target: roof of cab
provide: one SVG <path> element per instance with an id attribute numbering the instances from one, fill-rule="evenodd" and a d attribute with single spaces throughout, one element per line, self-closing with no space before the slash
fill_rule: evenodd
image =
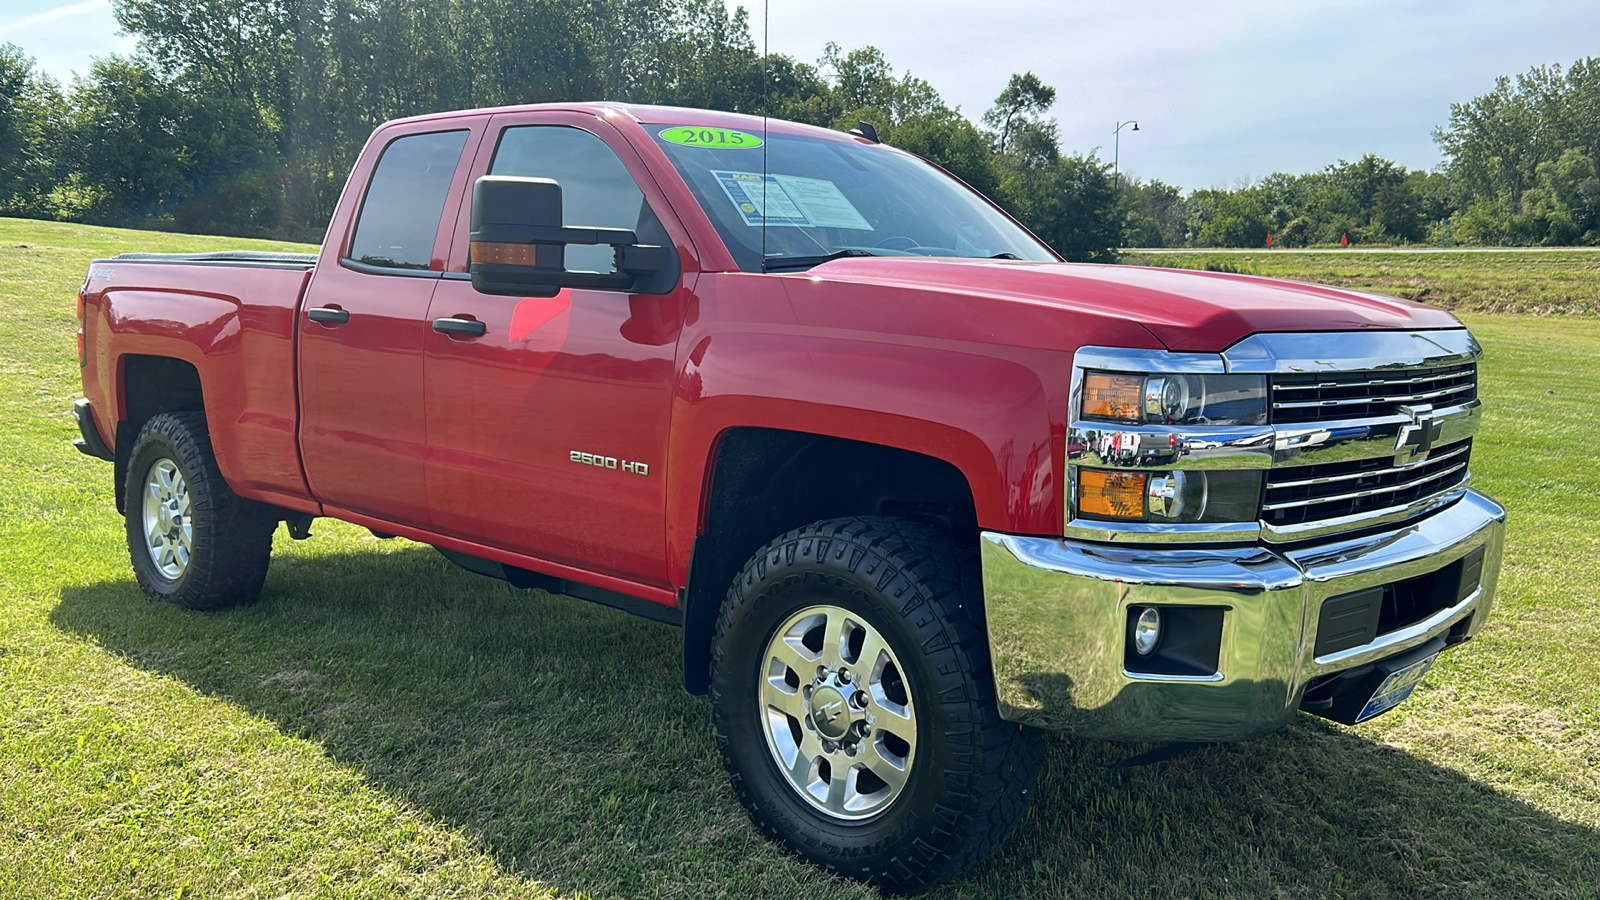
<path id="1" fill-rule="evenodd" d="M 591 114 L 601 118 L 624 117 L 641 124 L 658 125 L 685 125 L 794 134 L 826 139 L 872 143 L 865 138 L 826 128 L 756 115 L 691 108 L 634 104 L 600 101 L 530 104 L 440 112 L 393 120 L 383 125 L 431 121 L 445 121 L 466 116 L 543 111 L 565 111 Z"/>

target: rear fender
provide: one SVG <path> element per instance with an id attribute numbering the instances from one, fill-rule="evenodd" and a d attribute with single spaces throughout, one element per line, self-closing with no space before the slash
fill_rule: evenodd
<path id="1" fill-rule="evenodd" d="M 127 361 L 138 356 L 175 359 L 191 365 L 199 375 L 208 427 L 220 470 L 232 489 L 242 496 L 306 512 L 320 512 L 304 482 L 294 430 L 298 414 L 294 362 L 295 308 L 308 273 L 299 270 L 122 262 L 96 261 L 89 304 L 96 327 L 90 328 L 91 359 L 111 363 L 85 372 L 86 389 L 102 417 L 102 433 L 115 434 L 122 423 L 136 428 L 135 415 L 152 406 L 151 400 L 128 397 Z M 238 293 L 217 291 L 223 283 Z"/>

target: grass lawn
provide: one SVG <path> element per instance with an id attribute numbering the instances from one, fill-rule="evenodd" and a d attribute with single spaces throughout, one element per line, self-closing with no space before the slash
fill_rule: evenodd
<path id="1" fill-rule="evenodd" d="M 522 591 L 455 569 L 429 548 L 320 520 L 311 541 L 291 542 L 281 530 L 262 602 L 248 609 L 201 615 L 147 602 L 134 584 L 112 499 L 111 466 L 73 452 L 70 403 L 80 392 L 73 340 L 74 292 L 91 257 L 123 251 L 286 245 L 0 219 L 0 828 L 0 897 L 870 897 L 875 891 L 802 865 L 759 836 L 733 798 L 712 747 L 708 704 L 678 687 L 678 631 L 569 598 Z M 1053 741 L 1031 812 L 1000 854 L 935 897 L 1600 897 L 1600 495 L 1592 475 L 1600 445 L 1600 319 L 1469 316 L 1486 349 L 1483 378 L 1488 414 L 1474 460 L 1475 482 L 1511 507 L 1510 543 L 1495 614 L 1479 638 L 1443 658 L 1408 704 L 1370 724 L 1348 729 L 1303 716 L 1287 731 L 1253 743 L 1212 747 L 1145 768 L 1108 770 L 1136 747 Z M 1600 290 L 1592 267 L 1583 291 Z"/>
<path id="2" fill-rule="evenodd" d="M 1462 312 L 1529 315 L 1600 315 L 1600 252 L 1577 250 L 1412 253 L 1358 252 L 1309 253 L 1281 250 L 1240 253 L 1177 252 L 1126 251 L 1122 261 L 1134 264 L 1235 272 L 1339 286 L 1416 300 Z"/>

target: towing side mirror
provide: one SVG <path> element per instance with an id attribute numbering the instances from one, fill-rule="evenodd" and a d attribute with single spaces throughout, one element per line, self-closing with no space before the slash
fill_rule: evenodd
<path id="1" fill-rule="evenodd" d="M 563 287 L 608 289 L 639 293 L 667 293 L 677 284 L 680 266 L 675 252 L 668 246 L 639 244 L 635 232 L 623 229 L 563 226 L 562 187 L 549 178 L 484 176 L 475 181 L 472 196 L 470 244 L 470 269 L 473 286 L 480 293 L 525 296 L 553 296 Z M 572 272 L 565 269 L 565 249 L 568 244 L 612 246 L 615 271 L 608 273 Z"/>

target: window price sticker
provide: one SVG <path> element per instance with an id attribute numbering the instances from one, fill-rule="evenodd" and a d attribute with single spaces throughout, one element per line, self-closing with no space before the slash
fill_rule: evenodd
<path id="1" fill-rule="evenodd" d="M 747 226 L 758 227 L 764 224 L 770 227 L 807 227 L 813 224 L 784 189 L 775 176 L 749 172 L 713 171 L 713 175 L 742 217 Z"/>
<path id="2" fill-rule="evenodd" d="M 804 177 L 730 171 L 712 171 L 713 175 L 742 217 L 747 226 L 790 227 L 828 227 L 872 231 L 872 227 L 832 181 Z"/>

